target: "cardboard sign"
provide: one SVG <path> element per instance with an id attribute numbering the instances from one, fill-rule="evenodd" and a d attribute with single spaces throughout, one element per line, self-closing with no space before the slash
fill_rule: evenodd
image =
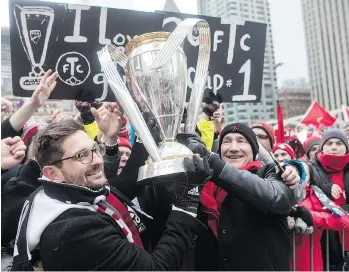
<path id="1" fill-rule="evenodd" d="M 132 39 L 143 33 L 161 31 L 173 31 L 180 21 L 186 18 L 202 18 L 208 21 L 211 28 L 211 55 L 206 90 L 211 90 L 221 95 L 223 102 L 259 102 L 261 97 L 264 55 L 266 36 L 266 25 L 247 21 L 234 22 L 212 17 L 166 12 L 146 12 L 99 7 L 21 0 L 9 1 L 12 80 L 14 95 L 24 97 L 30 97 L 39 83 L 41 78 L 46 70 L 51 69 L 58 71 L 59 76 L 56 88 L 51 95 L 50 99 L 74 99 L 75 93 L 82 88 L 93 91 L 97 101 L 114 101 L 115 99 L 104 77 L 96 52 L 100 50 L 107 44 L 112 43 L 122 48 Z M 198 52 L 198 33 L 194 30 L 185 41 L 184 48 L 188 61 L 188 91 L 192 89 Z M 118 71 L 124 76 L 122 68 L 118 66 Z"/>

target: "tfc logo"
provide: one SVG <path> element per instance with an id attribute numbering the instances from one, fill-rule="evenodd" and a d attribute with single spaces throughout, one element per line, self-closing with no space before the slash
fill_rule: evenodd
<path id="1" fill-rule="evenodd" d="M 234 125 L 230 127 L 232 128 L 231 129 L 234 131 L 238 131 L 239 130 L 239 126 Z"/>

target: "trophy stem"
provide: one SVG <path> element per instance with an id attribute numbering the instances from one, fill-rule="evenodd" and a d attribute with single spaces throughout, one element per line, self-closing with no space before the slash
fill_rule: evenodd
<path id="1" fill-rule="evenodd" d="M 102 50 L 97 53 L 104 73 L 113 92 L 116 97 L 117 101 L 121 103 L 127 115 L 138 132 L 141 139 L 150 156 L 154 162 L 158 162 L 162 160 L 161 155 L 154 140 L 153 139 L 147 125 L 144 120 L 140 111 L 136 104 L 133 100 L 130 94 L 120 76 L 111 58 L 109 49 L 114 48 L 110 45 L 106 45 Z"/>

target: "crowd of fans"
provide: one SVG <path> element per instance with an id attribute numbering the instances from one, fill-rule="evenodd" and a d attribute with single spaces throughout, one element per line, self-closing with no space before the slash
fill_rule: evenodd
<path id="1" fill-rule="evenodd" d="M 205 98 L 195 133 L 178 132 L 177 141 L 185 145 L 196 155 L 183 160 L 186 172 L 159 176 L 146 186 L 137 182 L 139 168 L 148 161 L 148 153 L 118 103 L 96 103 L 93 91 L 81 89 L 76 95 L 75 105 L 79 112 L 78 116 L 71 116 L 59 109 L 52 111 L 50 123 L 45 123 L 35 116 L 35 112 L 45 104 L 56 84 L 57 73 L 49 70 L 32 96 L 24 105 L 1 123 L 1 186 L 2 190 L 1 223 L 2 270 L 125 270 L 248 270 L 253 271 L 260 270 L 325 270 L 341 271 L 348 261 L 349 243 L 349 205 L 346 195 L 349 191 L 349 123 L 343 129 L 327 128 L 321 137 L 309 136 L 302 146 L 304 156 L 300 157 L 289 143 L 276 143 L 275 132 L 272 126 L 261 120 L 249 126 L 240 123 L 226 124 L 220 106 L 220 98 L 211 93 Z M 0 109 L 4 112 L 12 112 L 12 104 L 2 97 Z M 160 131 L 151 127 L 154 140 Z M 291 250 L 294 235 L 295 253 Z"/>

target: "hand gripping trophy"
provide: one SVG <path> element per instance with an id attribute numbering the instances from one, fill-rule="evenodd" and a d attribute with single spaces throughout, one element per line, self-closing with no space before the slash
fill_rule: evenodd
<path id="1" fill-rule="evenodd" d="M 187 59 L 181 46 L 184 40 L 194 27 L 197 27 L 199 34 L 199 51 L 194 84 L 188 107 L 185 128 L 185 132 L 194 132 L 204 92 L 207 77 L 211 46 L 209 25 L 206 20 L 189 18 L 185 20 L 177 27 L 173 33 L 161 32 L 146 33 L 130 41 L 125 48 L 125 53 L 120 49 L 112 45 L 108 45 L 98 52 L 99 60 L 108 82 L 119 103 L 121 103 L 149 154 L 150 158 L 145 166 L 139 168 L 138 181 L 146 183 L 153 177 L 174 173 L 185 172 L 183 157 L 192 157 L 193 153 L 185 146 L 175 141 L 176 135 L 180 126 L 186 100 L 187 86 Z M 159 130 L 161 140 L 158 147 L 147 125 L 149 118 L 156 123 Z M 124 68 L 129 89 L 125 85 L 117 71 L 116 64 Z"/>

